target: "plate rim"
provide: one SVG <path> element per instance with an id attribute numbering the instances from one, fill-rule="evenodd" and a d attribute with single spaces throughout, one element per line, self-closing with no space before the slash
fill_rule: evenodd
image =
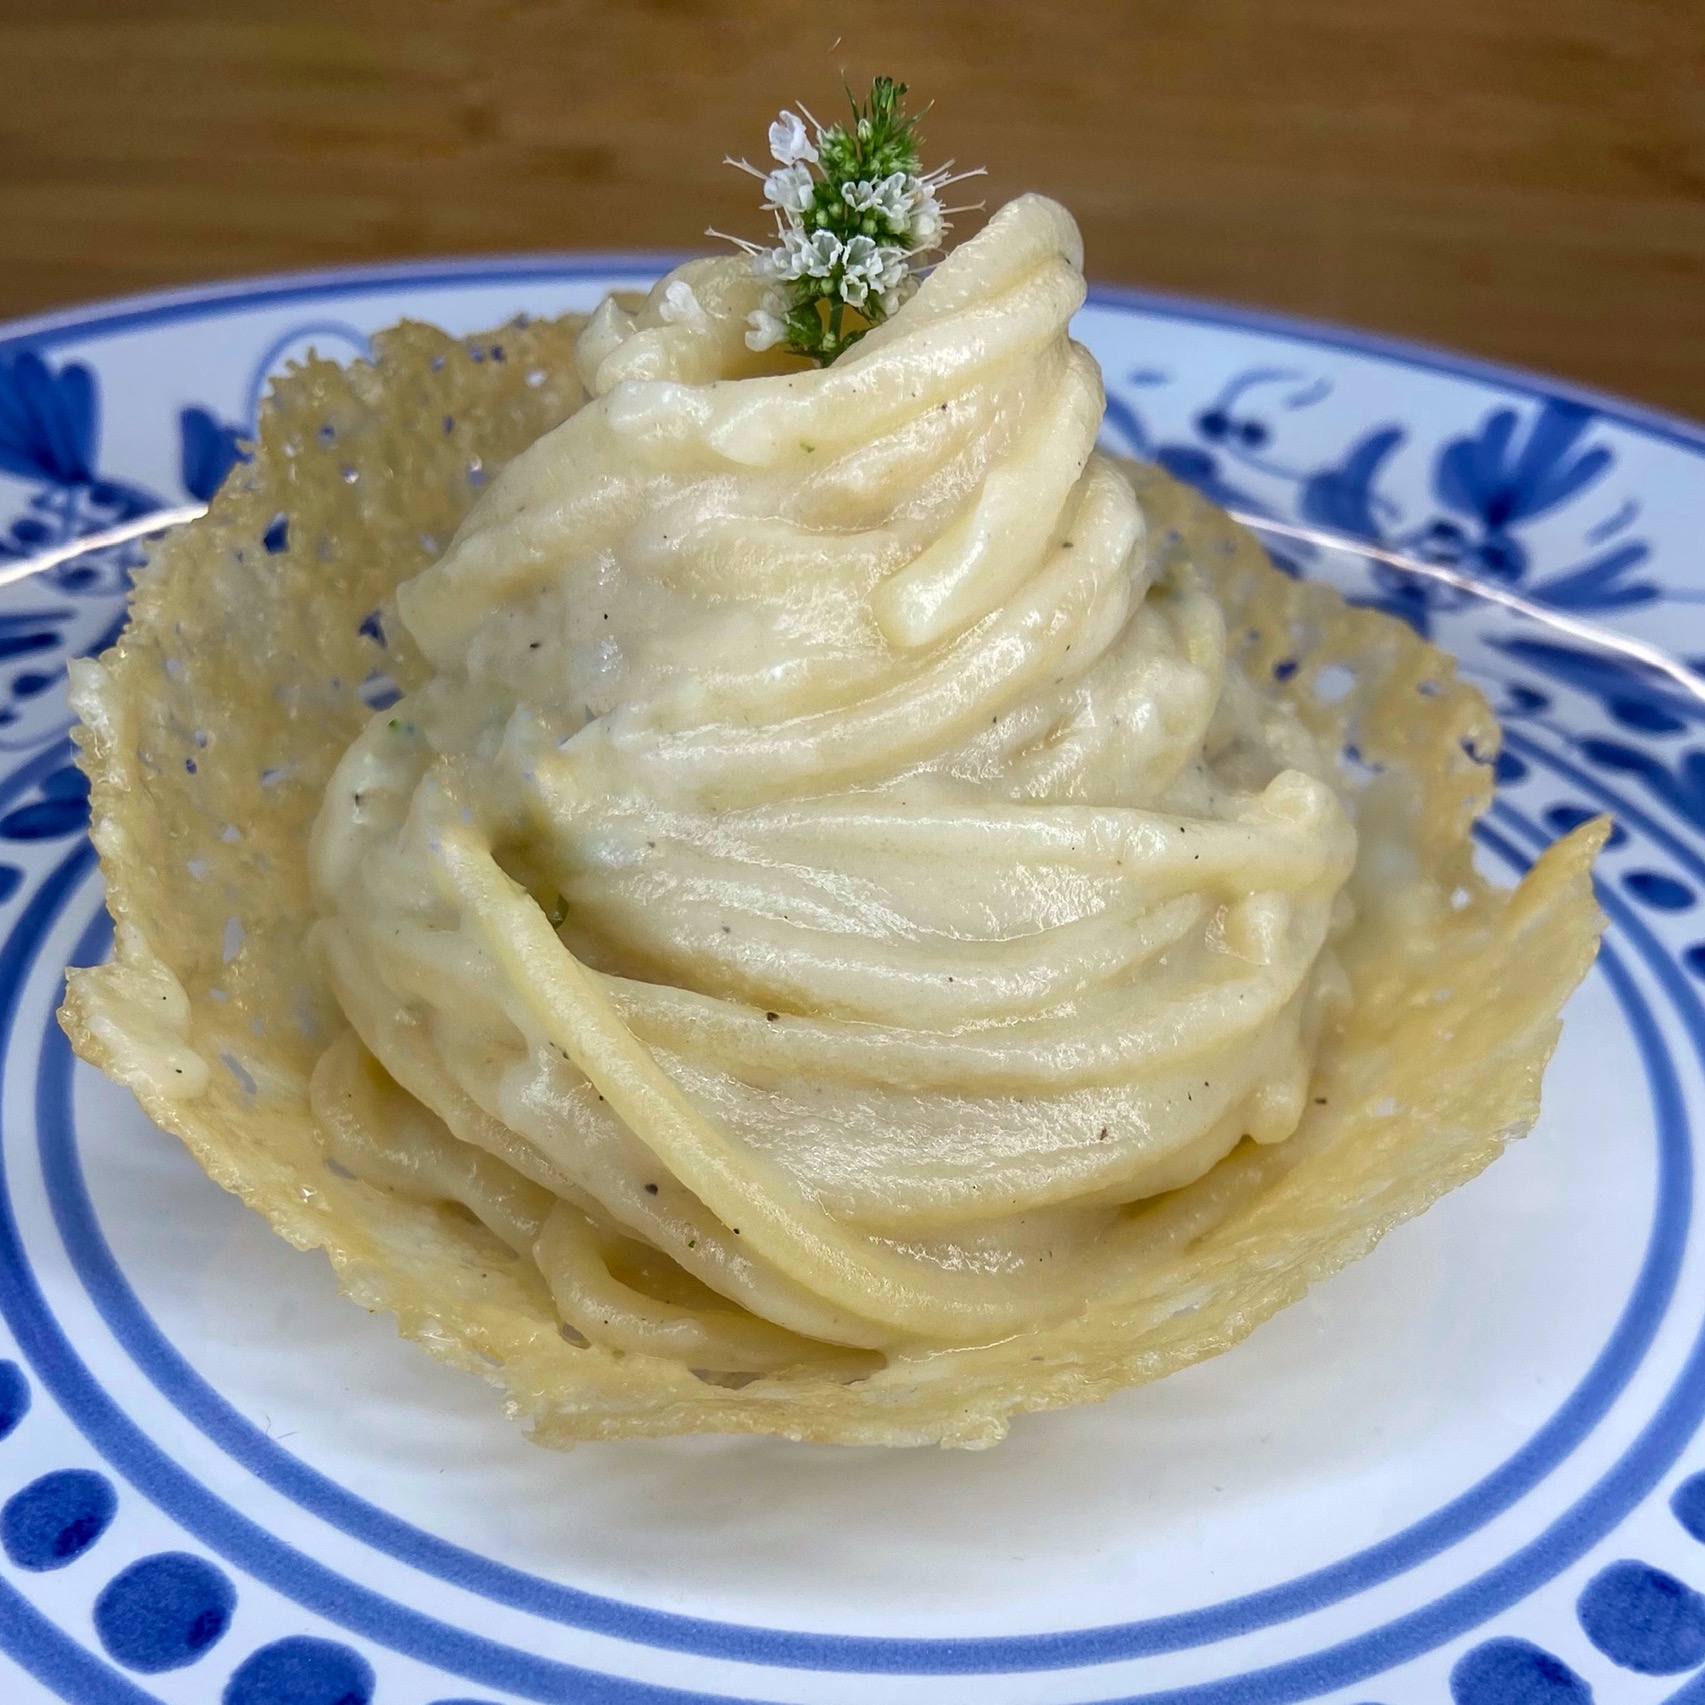
<path id="1" fill-rule="evenodd" d="M 0 322 L 0 357 L 26 347 L 48 347 L 81 336 L 112 335 L 170 322 L 313 298 L 366 293 L 389 287 L 425 287 L 622 272 L 662 272 L 694 256 L 695 251 L 662 248 L 610 249 L 586 248 L 433 256 L 312 268 L 293 268 L 99 298 Z M 1473 354 L 1442 344 L 1219 297 L 1091 280 L 1085 305 L 1284 337 L 1483 384 L 1577 403 L 1619 424 L 1705 456 L 1705 421 L 1542 370 Z"/>

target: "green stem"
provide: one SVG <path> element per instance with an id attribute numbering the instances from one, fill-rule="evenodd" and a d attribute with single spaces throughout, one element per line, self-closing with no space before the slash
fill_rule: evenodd
<path id="1" fill-rule="evenodd" d="M 844 304 L 837 298 L 832 305 L 829 318 L 828 347 L 831 359 L 839 352 L 842 320 Z"/>

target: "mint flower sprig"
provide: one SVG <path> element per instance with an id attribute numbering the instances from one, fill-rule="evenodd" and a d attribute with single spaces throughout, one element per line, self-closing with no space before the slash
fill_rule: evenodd
<path id="1" fill-rule="evenodd" d="M 751 256 L 757 274 L 774 285 L 748 320 L 747 345 L 757 351 L 783 345 L 826 366 L 872 328 L 892 315 L 913 286 L 917 263 L 942 247 L 953 208 L 943 208 L 938 193 L 948 185 L 982 172 L 951 173 L 951 163 L 927 174 L 921 167 L 915 119 L 902 109 L 907 85 L 879 76 L 864 106 L 852 101 L 852 123 L 824 128 L 810 115 L 783 111 L 768 132 L 774 167 L 766 174 L 743 160 L 728 161 L 763 182 L 766 208 L 775 216 L 777 242 L 768 246 L 728 237 Z"/>

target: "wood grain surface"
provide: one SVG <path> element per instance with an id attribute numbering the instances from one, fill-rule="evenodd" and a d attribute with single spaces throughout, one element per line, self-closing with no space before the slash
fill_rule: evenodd
<path id="1" fill-rule="evenodd" d="M 886 70 L 935 103 L 926 127 L 928 158 L 987 164 L 992 202 L 1033 186 L 1064 198 L 1084 225 L 1092 277 L 1248 302 L 1412 336 L 1567 375 L 1705 418 L 1705 0 L 869 0 L 857 7 L 734 0 L 0 0 L 0 316 L 151 286 L 299 266 L 404 256 L 544 248 L 703 246 L 705 225 L 757 233 L 753 186 L 720 163 L 725 153 L 762 154 L 767 118 L 786 100 L 835 110 L 842 71 L 857 85 Z"/>

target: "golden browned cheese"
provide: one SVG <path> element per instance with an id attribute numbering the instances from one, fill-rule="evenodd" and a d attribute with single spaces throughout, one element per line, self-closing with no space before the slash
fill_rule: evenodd
<path id="1" fill-rule="evenodd" d="M 311 366 L 278 386 L 255 460 L 144 576 L 126 639 L 75 683 L 119 948 L 114 965 L 75 975 L 65 1017 L 73 1039 L 294 1242 L 326 1247 L 350 1291 L 441 1355 L 497 1380 L 542 1441 L 716 1428 L 864 1442 L 991 1443 L 1014 1411 L 1087 1400 L 1216 1352 L 1483 1164 L 1532 1120 L 1560 1009 L 1595 949 L 1590 827 L 1550 854 L 1513 896 L 1473 874 L 1467 832 L 1487 799 L 1496 725 L 1447 660 L 1400 625 L 1276 574 L 1247 535 L 1163 476 L 1095 453 L 1100 375 L 1065 329 L 1082 291 L 1075 227 L 1054 203 L 1025 197 L 945 261 L 896 317 L 823 373 L 752 355 L 740 337 L 756 288 L 737 262 L 692 262 L 672 298 L 607 304 L 590 323 L 513 327 L 469 347 L 414 326 L 381 339 L 375 367 Z M 361 689 L 382 668 L 406 691 L 374 717 Z M 289 549 L 265 554 L 258 538 L 283 511 Z"/>

